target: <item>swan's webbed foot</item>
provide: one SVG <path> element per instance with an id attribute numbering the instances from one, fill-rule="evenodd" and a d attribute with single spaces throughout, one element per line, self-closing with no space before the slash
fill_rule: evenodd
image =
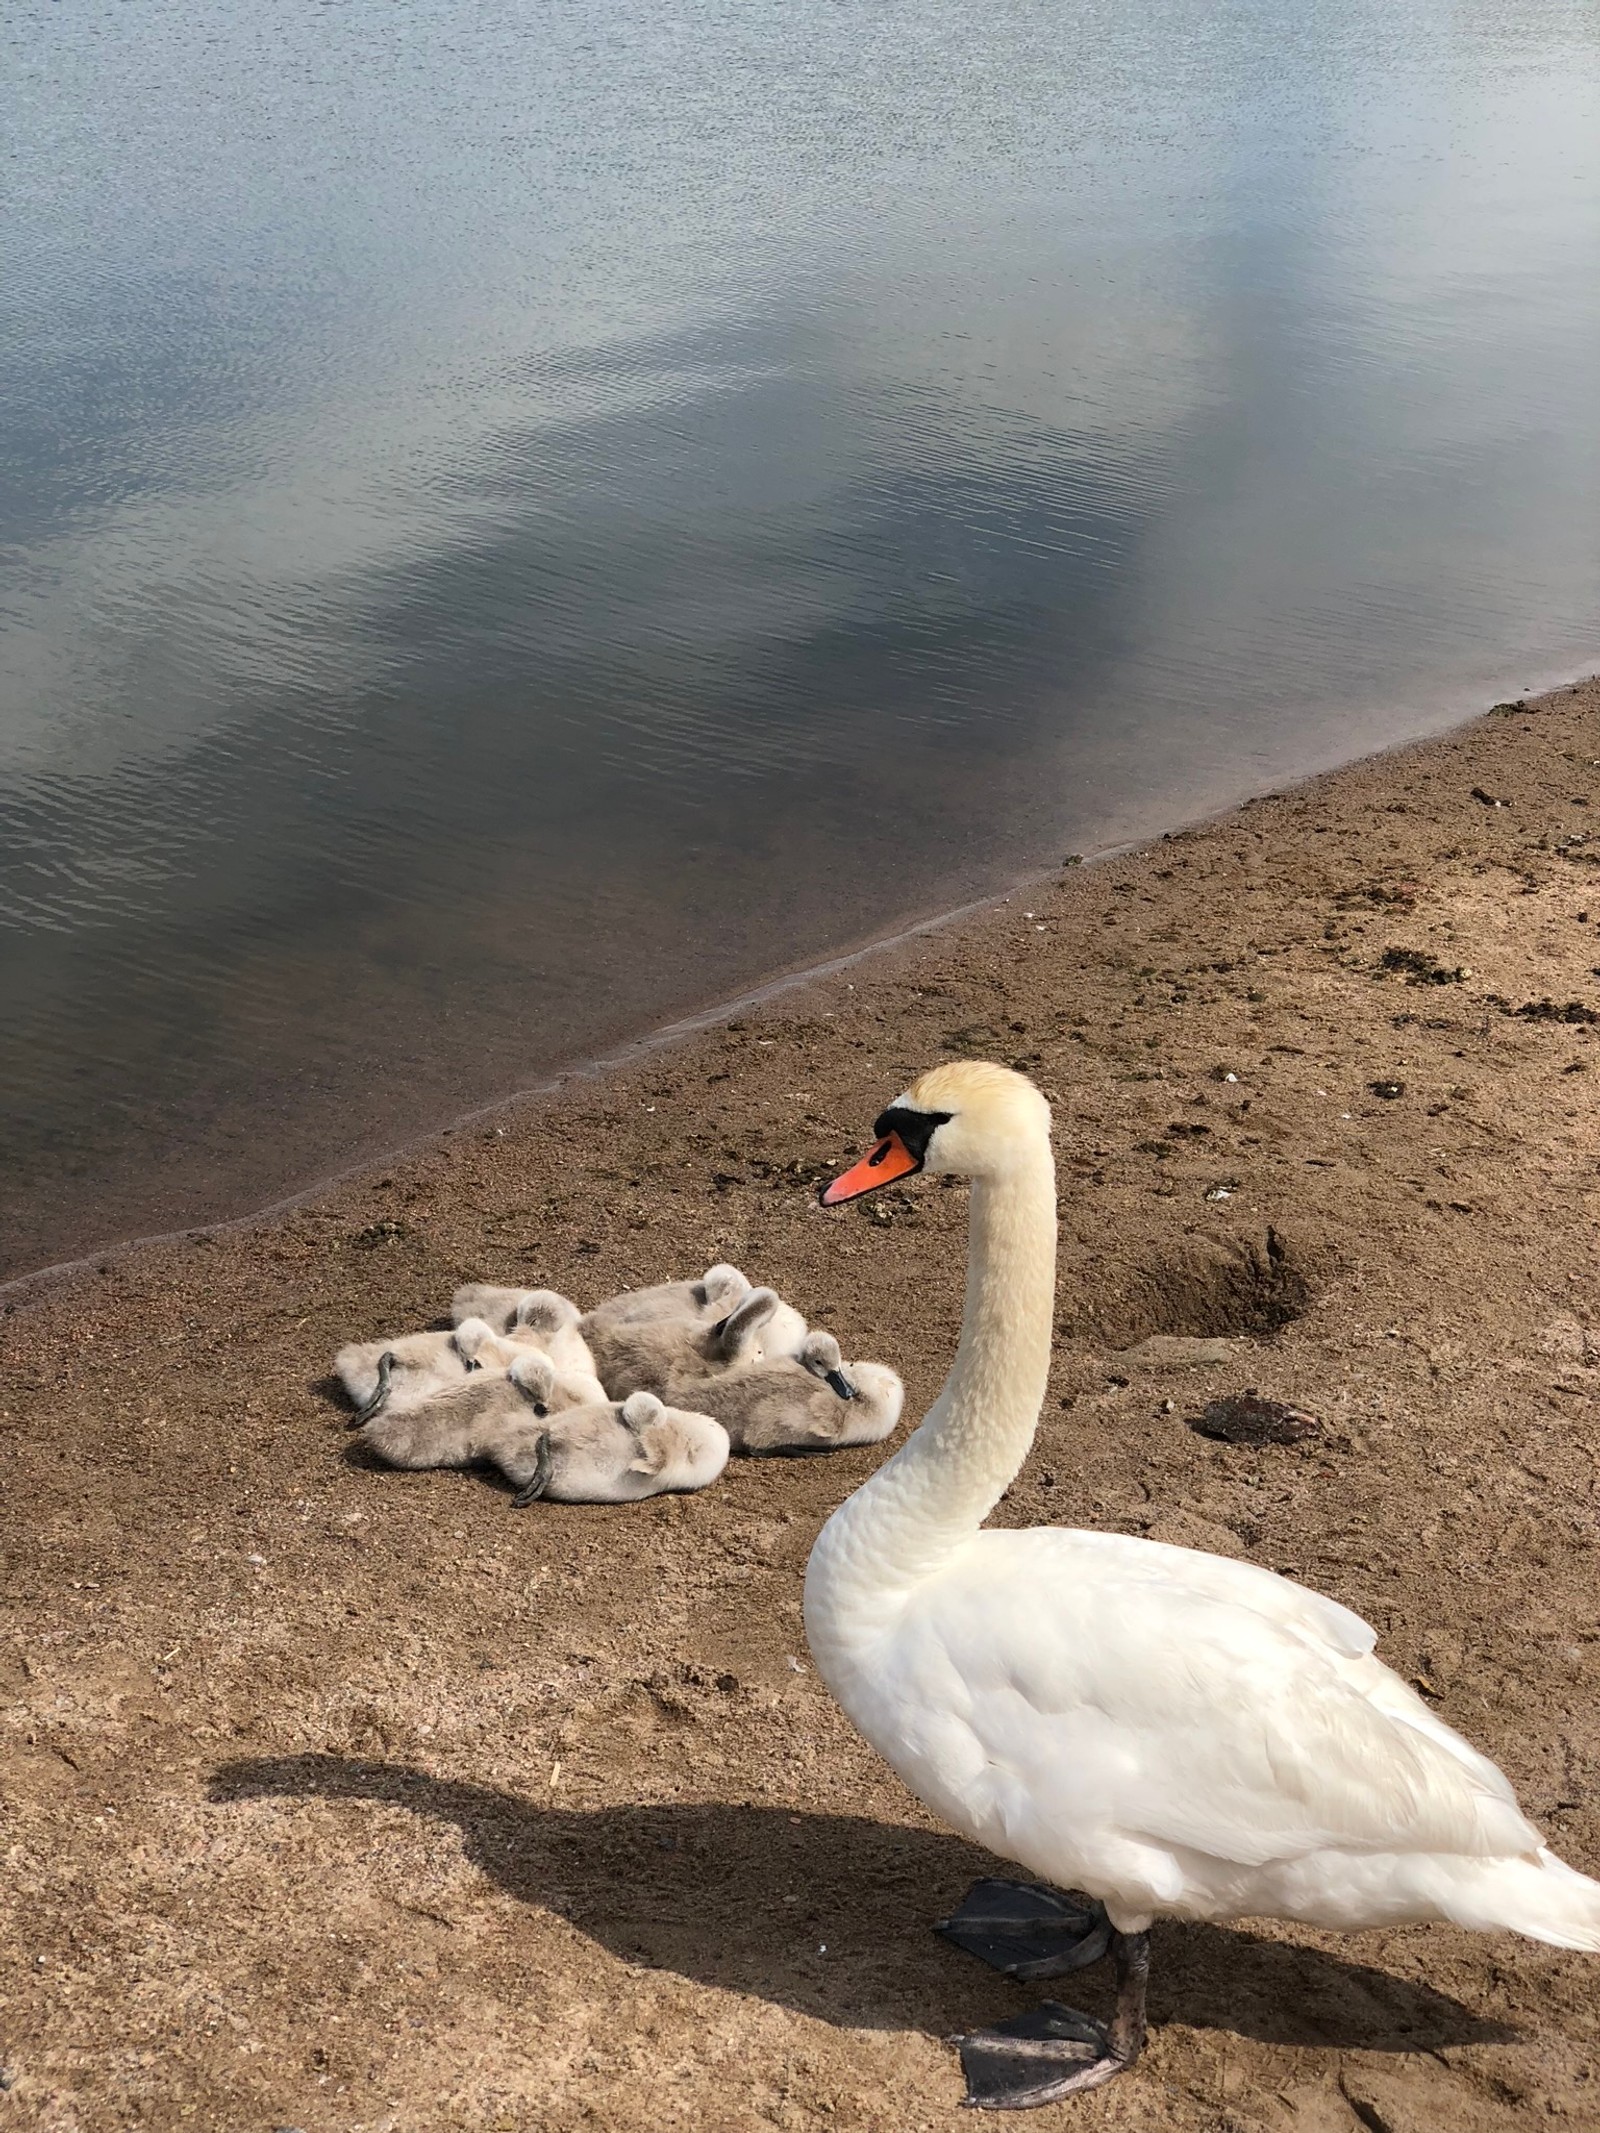
<path id="1" fill-rule="evenodd" d="M 1106 2026 L 1053 2001 L 983 2031 L 956 2038 L 967 2083 L 965 2106 L 986 2109 L 1032 2109 L 1110 2082 L 1136 2060 L 1145 2039 L 1145 1999 L 1149 1954 L 1147 1934 L 1113 1934 L 1118 1990 L 1116 2010 Z"/>
<path id="2" fill-rule="evenodd" d="M 391 1351 L 386 1351 L 378 1358 L 375 1389 L 350 1419 L 350 1428 L 361 1427 L 374 1418 L 384 1407 L 389 1397 L 392 1373 L 398 1357 Z"/>
<path id="3" fill-rule="evenodd" d="M 975 1883 L 954 1915 L 937 1923 L 935 1930 L 968 1953 L 1003 1973 L 1026 1981 L 1054 1977 L 1089 1966 L 1105 1955 L 1112 1944 L 1113 1930 L 1103 1907 L 1091 1899 L 1076 1901 L 1047 1886 L 987 1878 Z"/>
<path id="4" fill-rule="evenodd" d="M 1048 2002 L 984 2031 L 956 2038 L 967 2084 L 966 2107 L 995 2110 L 1024 2110 L 1051 2104 L 1113 2078 L 1127 2064 L 1113 2051 L 1107 2030 L 1090 2018 L 1053 2002 Z"/>
<path id="5" fill-rule="evenodd" d="M 553 1459 L 549 1432 L 541 1432 L 537 1440 L 534 1473 L 528 1482 L 512 1498 L 512 1508 L 526 1508 L 544 1496 L 553 1474 Z"/>

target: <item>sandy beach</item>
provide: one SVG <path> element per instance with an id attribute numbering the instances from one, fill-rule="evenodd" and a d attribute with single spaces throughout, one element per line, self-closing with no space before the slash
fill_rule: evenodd
<path id="1" fill-rule="evenodd" d="M 0 1316 L 4 1575 L 0 2123 L 78 2133 L 133 2126 L 383 2133 L 953 2128 L 962 2085 L 946 2036 L 1029 2002 L 929 1932 L 987 1860 L 935 1826 L 838 1716 L 807 1660 L 798 1601 L 812 1536 L 881 1454 L 735 1464 L 709 1493 L 626 1508 L 509 1508 L 506 1491 L 478 1475 L 382 1473 L 354 1458 L 328 1360 L 342 1341 L 435 1322 L 464 1278 L 548 1283 L 583 1302 L 728 1257 L 907 1380 L 912 1420 L 939 1386 L 959 1325 L 966 1195 L 928 1180 L 825 1215 L 814 1193 L 918 1068 L 952 1053 L 1003 1059 L 1034 1075 L 1054 1103 L 1061 1196 L 1057 1363 L 1036 1449 L 998 1516 L 1103 1526 L 1248 1557 L 1339 1597 L 1378 1626 L 1381 1654 L 1503 1766 L 1560 1853 L 1600 1873 L 1600 1132 L 1600 684 L 1588 682 L 1089 867 L 767 1003 L 606 1078 L 481 1121 L 272 1221 L 120 1257 L 11 1303 Z M 1580 1956 L 1439 1927 L 1358 1936 L 1168 1925 L 1155 1932 L 1150 2049 L 1126 2079 L 1033 2122 L 1201 2133 L 1458 2133 L 1599 2122 L 1600 1973 Z M 1311 1410 L 1323 1426 L 1301 1444 L 1248 1450 L 1187 1426 L 1210 1399 L 1248 1387 Z"/>

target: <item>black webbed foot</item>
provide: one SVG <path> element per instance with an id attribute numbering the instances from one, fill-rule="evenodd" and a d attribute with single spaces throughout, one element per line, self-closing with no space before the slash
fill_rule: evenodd
<path id="1" fill-rule="evenodd" d="M 360 1427 L 374 1418 L 382 1409 L 388 1400 L 392 1373 L 398 1357 L 391 1351 L 386 1351 L 378 1358 L 376 1383 L 373 1393 L 351 1418 L 350 1427 Z"/>
<path id="2" fill-rule="evenodd" d="M 1063 1975 L 1100 1961 L 1112 1944 L 1113 1930 L 1103 1908 L 1091 1899 L 1075 1900 L 1046 1886 L 990 1878 L 976 1882 L 954 1914 L 936 1925 L 937 1932 L 990 1966 L 1018 1979 L 1033 1980 Z"/>
<path id="3" fill-rule="evenodd" d="M 983 2109 L 1030 2109 L 1049 2104 L 1113 2078 L 1125 2064 L 1113 2051 L 1105 2028 L 1090 2018 L 1052 2001 L 995 2025 L 991 2029 L 956 2038 L 967 2085 L 966 2106 Z"/>
<path id="4" fill-rule="evenodd" d="M 544 1496 L 553 1474 L 553 1463 L 550 1434 L 545 1432 L 538 1437 L 535 1456 L 535 1470 L 531 1479 L 512 1499 L 512 1508 L 525 1508 Z"/>
<path id="5" fill-rule="evenodd" d="M 1138 2056 L 1145 2038 L 1145 1995 L 1148 1972 L 1148 1935 L 1111 1933 L 1117 1969 L 1117 2004 L 1111 2021 L 1105 2025 L 1053 2001 L 983 2031 L 955 2038 L 967 2084 L 966 2106 L 984 2109 L 1032 2109 L 1102 2085 L 1124 2071 Z"/>

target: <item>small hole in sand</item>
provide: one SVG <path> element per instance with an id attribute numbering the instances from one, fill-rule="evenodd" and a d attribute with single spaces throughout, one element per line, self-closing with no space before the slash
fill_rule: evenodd
<path id="1" fill-rule="evenodd" d="M 1103 1260 L 1086 1268 L 1081 1287 L 1069 1276 L 1061 1332 L 1118 1350 L 1151 1336 L 1256 1337 L 1273 1334 L 1303 1315 L 1315 1297 L 1312 1273 L 1299 1250 L 1273 1227 L 1254 1237 L 1223 1239 L 1193 1238 L 1154 1252 L 1146 1259 Z"/>

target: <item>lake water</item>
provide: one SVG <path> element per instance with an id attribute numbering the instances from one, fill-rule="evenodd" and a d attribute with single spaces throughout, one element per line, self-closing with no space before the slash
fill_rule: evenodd
<path id="1" fill-rule="evenodd" d="M 1600 661 L 1600 14 L 1588 0 L 918 0 L 273 0 L 15 0 L 0 31 L 3 714 L 0 718 L 0 1272 L 14 1273 L 127 1236 L 242 1212 L 697 1005 L 991 888 L 1063 853 L 1142 833 Z"/>

